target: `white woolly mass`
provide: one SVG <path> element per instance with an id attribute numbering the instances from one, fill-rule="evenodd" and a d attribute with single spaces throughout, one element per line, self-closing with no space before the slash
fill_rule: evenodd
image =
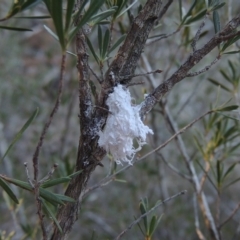
<path id="1" fill-rule="evenodd" d="M 141 106 L 132 106 L 130 92 L 126 89 L 125 91 L 122 85 L 119 85 L 114 88 L 114 92 L 110 94 L 106 102 L 110 112 L 104 130 L 99 132 L 100 137 L 98 141 L 99 146 L 103 147 L 107 152 L 111 153 L 113 157 L 117 164 L 124 162 L 131 164 L 136 152 L 138 152 L 146 142 L 146 137 L 148 133 L 153 134 L 153 131 L 149 127 L 144 125 L 140 118 L 139 111 Z M 138 143 L 138 148 L 135 149 L 133 145 L 133 140 L 136 139 Z"/>

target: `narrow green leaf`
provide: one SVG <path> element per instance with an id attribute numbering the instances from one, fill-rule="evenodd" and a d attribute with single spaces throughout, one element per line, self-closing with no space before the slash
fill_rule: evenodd
<path id="1" fill-rule="evenodd" d="M 78 56 L 72 52 L 68 51 L 65 52 L 68 53 L 68 54 L 73 56 L 76 57 Z"/>
<path id="2" fill-rule="evenodd" d="M 6 156 L 11 149 L 14 145 L 20 138 L 24 132 L 30 125 L 37 115 L 39 110 L 38 108 L 37 108 L 30 117 L 20 130 L 15 136 L 12 142 L 9 146 L 5 153 L 1 159 L 0 161 L 3 161 Z"/>
<path id="3" fill-rule="evenodd" d="M 39 192 L 40 196 L 46 200 L 47 201 L 51 203 L 51 204 L 56 203 L 53 205 L 57 204 L 64 205 L 64 203 L 60 197 L 58 195 L 51 192 L 47 190 L 40 187 Z"/>
<path id="4" fill-rule="evenodd" d="M 148 206 L 147 199 L 142 199 L 139 206 L 140 211 L 142 215 L 146 213 L 147 212 Z M 148 232 L 149 232 L 148 220 L 148 216 L 145 216 L 143 219 L 144 223 L 145 231 Z"/>
<path id="5" fill-rule="evenodd" d="M 209 81 L 213 84 L 217 86 L 219 86 L 223 89 L 229 92 L 231 92 L 233 91 L 224 85 L 211 78 L 208 78 Z"/>
<path id="6" fill-rule="evenodd" d="M 103 43 L 103 48 L 102 53 L 103 59 L 107 57 L 107 53 L 108 47 L 110 40 L 110 32 L 108 28 L 105 32 Z"/>
<path id="7" fill-rule="evenodd" d="M 234 66 L 231 60 L 228 60 L 228 64 L 231 69 L 233 78 L 234 80 L 236 77 L 236 71 Z"/>
<path id="8" fill-rule="evenodd" d="M 234 124 L 233 126 L 228 129 L 224 134 L 224 138 L 228 139 L 228 138 L 237 132 L 238 130 Z"/>
<path id="9" fill-rule="evenodd" d="M 72 202 L 72 203 L 76 202 L 74 199 L 65 195 L 59 194 L 53 194 L 62 201 L 68 202 Z"/>
<path id="10" fill-rule="evenodd" d="M 45 16 L 25 16 L 15 17 L 13 18 L 22 19 L 49 19 L 52 17 L 48 15 Z"/>
<path id="11" fill-rule="evenodd" d="M 99 64 L 99 58 L 94 49 L 92 45 L 90 40 L 86 37 L 86 41 L 89 48 L 93 56 L 98 64 Z"/>
<path id="12" fill-rule="evenodd" d="M 103 47 L 102 40 L 102 30 L 100 25 L 98 25 L 98 43 L 100 56 L 102 59 L 102 51 Z"/>
<path id="13" fill-rule="evenodd" d="M 49 215 L 51 217 L 58 228 L 58 229 L 60 232 L 61 233 L 62 233 L 62 229 L 54 214 L 48 206 L 46 202 L 42 199 L 41 200 L 41 201 L 43 205 L 44 208 Z"/>
<path id="14" fill-rule="evenodd" d="M 3 29 L 15 31 L 33 31 L 31 29 L 21 28 L 14 27 L 4 26 L 0 26 L 1 29 Z"/>
<path id="15" fill-rule="evenodd" d="M 137 224 L 140 230 L 143 235 L 144 237 L 145 235 L 145 234 L 139 222 L 137 222 Z M 137 219 L 134 215 L 134 219 L 136 220 Z"/>
<path id="16" fill-rule="evenodd" d="M 228 168 L 223 177 L 223 180 L 232 172 L 237 164 L 238 163 L 235 163 L 233 164 Z"/>
<path id="17" fill-rule="evenodd" d="M 0 185 L 3 189 L 13 201 L 17 204 L 19 204 L 19 202 L 16 196 L 6 182 L 1 178 L 0 179 Z"/>
<path id="18" fill-rule="evenodd" d="M 190 24 L 199 20 L 204 16 L 206 15 L 207 11 L 206 9 L 205 9 L 201 11 L 193 17 L 189 18 L 185 23 L 185 25 L 186 25 Z"/>
<path id="19" fill-rule="evenodd" d="M 193 9 L 195 6 L 197 2 L 197 0 L 194 0 L 193 4 L 192 4 L 187 13 L 183 18 L 182 23 L 181 21 L 181 25 L 183 25 L 188 17 L 190 17 L 191 14 Z"/>
<path id="20" fill-rule="evenodd" d="M 77 26 L 72 30 L 69 36 L 69 41 L 71 41 L 81 27 L 89 21 L 92 16 L 94 16 L 94 14 L 98 11 L 105 1 L 106 0 L 100 0 L 96 1 L 90 5 L 90 6 L 79 22 Z"/>
<path id="21" fill-rule="evenodd" d="M 83 170 L 79 170 L 79 171 L 73 173 L 67 176 L 67 177 L 72 178 L 76 177 L 78 175 L 83 172 Z"/>
<path id="22" fill-rule="evenodd" d="M 218 33 L 219 32 L 221 28 L 220 23 L 220 19 L 218 11 L 213 11 L 213 21 L 214 25 L 215 33 Z"/>
<path id="23" fill-rule="evenodd" d="M 159 224 L 161 219 L 162 219 L 163 214 L 161 214 L 157 220 L 155 224 L 155 228 L 153 229 L 153 233 L 154 233 Z"/>
<path id="24" fill-rule="evenodd" d="M 222 163 L 218 160 L 217 159 L 216 166 L 217 172 L 216 170 L 217 174 L 217 181 L 219 187 L 221 185 L 222 175 Z"/>
<path id="25" fill-rule="evenodd" d="M 150 223 L 149 227 L 149 231 L 148 235 L 151 237 L 153 234 L 156 227 L 157 219 L 156 215 L 154 215 L 151 220 Z"/>
<path id="26" fill-rule="evenodd" d="M 115 13 L 116 10 L 114 9 L 110 9 L 105 11 L 104 11 L 93 16 L 92 15 L 91 19 L 88 21 L 93 22 L 93 25 L 99 24 L 98 23 L 112 15 L 114 13 Z"/>
<path id="27" fill-rule="evenodd" d="M 123 179 L 119 179 L 117 178 L 113 180 L 116 182 L 125 183 L 127 183 L 127 181 Z"/>
<path id="28" fill-rule="evenodd" d="M 115 17 L 115 19 L 119 18 L 121 16 L 125 13 L 131 8 L 132 8 L 133 5 L 139 1 L 136 0 L 131 4 L 119 14 Z"/>
<path id="29" fill-rule="evenodd" d="M 110 53 L 114 50 L 125 40 L 126 36 L 126 34 L 123 34 L 113 45 L 110 49 L 109 52 Z"/>
<path id="30" fill-rule="evenodd" d="M 21 12 L 29 8 L 34 6 L 35 5 L 36 5 L 42 1 L 43 0 L 29 0 L 23 1 L 17 0 L 19 1 L 14 1 L 11 7 L 11 8 L 8 13 L 4 18 L 0 19 L 0 21 L 3 21 L 8 19 L 20 12 Z"/>
<path id="31" fill-rule="evenodd" d="M 227 3 L 223 2 L 222 3 L 215 5 L 212 9 L 212 11 L 216 11 L 216 10 L 221 8 L 222 7 Z"/>
<path id="32" fill-rule="evenodd" d="M 228 76 L 224 70 L 222 69 L 221 68 L 220 72 L 223 77 L 229 82 L 232 83 L 232 78 Z"/>
<path id="33" fill-rule="evenodd" d="M 75 0 L 68 0 L 67 3 L 67 9 L 65 21 L 65 34 L 68 30 L 71 22 L 73 11 Z"/>
<path id="34" fill-rule="evenodd" d="M 59 39 L 57 35 L 49 28 L 45 25 L 42 26 L 47 30 L 47 31 L 55 40 L 59 41 Z"/>
<path id="35" fill-rule="evenodd" d="M 232 111 L 237 109 L 240 107 L 237 105 L 232 105 L 230 106 L 224 107 L 216 109 L 215 111 L 221 111 L 219 112 L 226 111 Z"/>
<path id="36" fill-rule="evenodd" d="M 194 135 L 194 140 L 198 149 L 199 149 L 202 155 L 203 156 L 204 156 L 204 152 L 203 148 L 200 143 L 197 137 L 195 136 Z"/>
<path id="37" fill-rule="evenodd" d="M 240 50 L 236 51 L 232 51 L 222 53 L 224 54 L 233 54 L 240 53 Z"/>
<path id="38" fill-rule="evenodd" d="M 49 180 L 41 185 L 42 188 L 47 188 L 63 183 L 69 182 L 71 179 L 70 177 L 64 177 L 60 178 Z"/>
<path id="39" fill-rule="evenodd" d="M 118 7 L 113 17 L 114 21 L 115 20 L 122 10 L 125 5 L 126 7 L 127 0 L 117 0 L 117 4 L 116 1 L 114 5 L 116 5 Z"/>
<path id="40" fill-rule="evenodd" d="M 55 1 L 49 0 L 44 0 L 45 4 L 46 4 L 49 11 L 52 17 L 56 31 L 57 35 L 63 51 L 65 51 L 66 46 L 64 33 L 63 22 L 63 18 L 62 20 L 63 15 L 62 10 L 62 0 Z"/>
<path id="41" fill-rule="evenodd" d="M 238 178 L 233 181 L 229 183 L 225 186 L 223 187 L 226 188 L 236 183 L 240 180 L 240 177 Z"/>
<path id="42" fill-rule="evenodd" d="M 238 35 L 236 36 L 231 39 L 230 39 L 227 41 L 226 42 L 223 46 L 221 52 L 224 52 L 227 48 L 240 39 L 240 35 Z"/>
<path id="43" fill-rule="evenodd" d="M 11 178 L 4 176 L 1 175 L 0 178 L 4 179 L 6 181 L 19 187 L 26 190 L 31 191 L 33 190 L 29 183 L 27 182 L 26 182 L 19 180 Z"/>
<path id="44" fill-rule="evenodd" d="M 178 0 L 179 4 L 179 13 L 180 21 L 182 21 L 182 0 Z"/>

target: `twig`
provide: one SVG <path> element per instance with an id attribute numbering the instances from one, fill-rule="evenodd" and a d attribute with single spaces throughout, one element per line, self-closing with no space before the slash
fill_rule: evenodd
<path id="1" fill-rule="evenodd" d="M 65 68 L 65 64 L 66 56 L 64 53 L 62 56 L 61 65 L 60 76 L 59 80 L 58 93 L 56 101 L 53 109 L 51 113 L 50 114 L 49 118 L 45 124 L 45 125 L 41 134 L 37 147 L 33 156 L 33 160 L 34 177 L 34 181 L 37 182 L 38 180 L 38 173 L 39 169 L 38 164 L 39 164 L 38 159 L 41 148 L 43 144 L 44 139 L 50 125 L 54 116 L 58 109 L 61 99 L 63 83 L 63 79 Z"/>
<path id="2" fill-rule="evenodd" d="M 168 1 L 161 10 L 158 17 L 158 21 L 162 18 L 167 11 L 170 6 L 173 2 L 173 0 L 168 0 Z"/>
<path id="3" fill-rule="evenodd" d="M 103 83 L 102 79 L 99 78 L 90 66 L 88 63 L 88 67 L 91 72 L 101 85 L 102 81 Z"/>
<path id="4" fill-rule="evenodd" d="M 198 91 L 199 88 L 198 87 L 202 81 L 198 81 L 194 87 L 193 86 L 193 90 L 192 92 L 186 100 L 182 105 L 177 112 L 175 116 L 178 116 L 180 114 L 190 101 L 193 96 L 195 95 L 196 91 Z"/>
<path id="5" fill-rule="evenodd" d="M 108 45 L 107 52 L 109 53 L 110 50 L 112 46 L 112 42 L 113 38 L 112 37 L 113 27 L 114 23 L 113 18 L 111 20 L 109 32 L 110 34 L 109 38 L 110 36 L 110 40 Z M 110 66 L 109 62 L 109 58 L 107 58 L 107 62 L 108 68 Z"/>
<path id="6" fill-rule="evenodd" d="M 134 78 L 134 77 L 145 76 L 151 74 L 157 73 L 161 73 L 163 71 L 158 69 L 156 70 L 144 73 L 131 75 L 123 76 L 119 78 L 120 80 L 121 81 Z"/>
<path id="7" fill-rule="evenodd" d="M 236 214 L 240 207 L 240 203 L 238 203 L 238 204 L 234 210 L 232 212 L 228 218 L 220 224 L 218 228 L 221 229 L 228 221 L 232 219 L 235 214 Z"/>
<path id="8" fill-rule="evenodd" d="M 126 86 L 127 88 L 131 86 L 140 85 L 144 84 L 144 82 L 142 81 L 138 82 L 132 82 L 127 84 Z"/>
<path id="9" fill-rule="evenodd" d="M 43 178 L 38 182 L 39 184 L 40 185 L 45 182 L 51 178 L 54 172 L 58 166 L 59 165 L 55 163 L 51 169 L 45 177 Z"/>
<path id="10" fill-rule="evenodd" d="M 188 190 L 184 190 L 168 198 L 157 204 L 152 208 L 150 210 L 143 214 L 129 225 L 126 229 L 121 232 L 115 239 L 115 240 L 119 240 L 123 235 L 135 225 L 139 222 L 146 216 L 155 210 L 155 209 L 169 201 L 181 195 L 184 195 L 187 191 Z"/>
<path id="11" fill-rule="evenodd" d="M 206 159 L 205 162 L 205 166 L 204 173 L 201 179 L 200 184 L 200 188 L 199 193 L 203 191 L 203 187 L 206 180 L 209 174 L 208 174 L 210 169 L 210 165 L 209 161 L 211 161 Z"/>
<path id="12" fill-rule="evenodd" d="M 161 153 L 158 152 L 156 153 L 159 157 L 160 155 L 160 157 L 165 164 L 174 172 L 183 178 L 189 180 L 191 180 L 191 177 L 187 175 L 180 172 L 180 171 L 167 161 Z"/>
<path id="13" fill-rule="evenodd" d="M 32 181 L 31 180 L 28 169 L 27 164 L 27 162 L 24 163 L 24 164 L 27 177 L 29 183 L 34 190 L 34 185 Z"/>
<path id="14" fill-rule="evenodd" d="M 174 31 L 172 33 L 166 34 L 162 34 L 162 36 L 154 40 L 149 42 L 146 44 L 147 46 L 159 41 L 163 39 L 169 38 L 170 37 L 177 33 L 182 29 L 180 27 L 178 28 Z"/>
<path id="15" fill-rule="evenodd" d="M 194 52 L 198 49 L 196 49 L 196 44 L 199 39 L 200 35 L 201 35 L 202 29 L 205 25 L 205 22 L 209 15 L 209 13 L 207 13 L 204 18 L 197 31 L 195 37 L 194 37 L 192 42 L 191 45 L 193 49 L 193 53 Z"/>
<path id="16" fill-rule="evenodd" d="M 47 234 L 44 222 L 44 216 L 42 212 L 42 205 L 40 196 L 39 191 L 40 186 L 37 181 L 36 183 L 35 181 L 34 188 L 34 192 L 35 200 L 37 208 L 37 212 L 39 219 L 42 232 L 43 240 L 47 240 Z"/>
<path id="17" fill-rule="evenodd" d="M 108 181 L 107 181 L 100 184 L 97 184 L 91 187 L 86 189 L 82 195 L 79 200 L 80 201 L 90 192 L 99 188 L 101 188 L 107 185 L 111 182 L 115 180 L 115 177 L 110 178 Z"/>
<path id="18" fill-rule="evenodd" d="M 199 240 L 206 240 L 206 239 L 203 234 L 201 230 L 200 229 L 199 219 L 198 212 L 197 200 L 197 196 L 195 194 L 193 200 L 194 208 L 195 224 L 196 233 L 197 233 Z"/>
<path id="19" fill-rule="evenodd" d="M 214 61 L 213 61 L 207 66 L 200 70 L 196 72 L 189 73 L 185 76 L 187 77 L 191 77 L 199 75 L 207 71 L 215 64 L 216 64 L 221 57 L 221 55 L 218 55 L 215 59 Z"/>

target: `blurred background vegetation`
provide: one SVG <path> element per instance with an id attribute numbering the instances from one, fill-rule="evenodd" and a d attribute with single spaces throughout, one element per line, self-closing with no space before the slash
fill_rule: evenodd
<path id="1" fill-rule="evenodd" d="M 207 232 L 201 212 L 194 201 L 195 192 L 191 183 L 180 174 L 188 174 L 182 150 L 177 141 L 173 141 L 160 151 L 151 155 L 117 176 L 116 180 L 91 192 L 84 197 L 79 219 L 68 239 L 112 239 L 140 215 L 139 202 L 144 198 L 148 198 L 150 208 L 157 202 L 186 189 L 188 193 L 171 201 L 156 209 L 154 214 L 162 217 L 152 239 L 197 239 L 195 228 L 195 210 L 198 209 L 201 229 L 207 236 Z M 1 164 L 0 173 L 27 182 L 27 178 L 24 167 L 24 161 L 29 164 L 30 176 L 32 172 L 32 157 L 44 123 L 52 108 L 56 97 L 61 57 L 61 49 L 55 39 L 44 29 L 43 25 L 53 28 L 52 19 L 29 19 L 13 18 L 8 21 L 8 26 L 28 28 L 34 31 L 19 32 L 0 29 L 0 155 L 2 156 L 14 137 L 37 107 L 41 111 Z M 219 114 L 206 117 L 183 134 L 182 138 L 188 154 L 196 169 L 199 178 L 205 175 L 206 162 L 210 166 L 203 189 L 215 220 L 220 223 L 227 219 L 240 202 L 239 175 L 239 133 L 239 112 L 226 113 L 229 118 Z M 185 79 L 175 87 L 153 110 L 148 116 L 145 123 L 154 130 L 154 136 L 149 136 L 148 143 L 138 155 L 141 156 L 163 143 L 173 134 L 173 122 L 181 128 L 214 106 L 218 106 L 231 99 L 229 104 L 239 104 L 240 58 L 239 54 L 223 55 L 222 59 L 207 72 L 198 76 Z M 68 55 L 61 106 L 46 137 L 40 157 L 40 173 L 43 178 L 55 162 L 59 165 L 53 177 L 66 176 L 74 171 L 79 136 L 78 105 L 78 81 L 75 56 Z M 154 38 L 150 39 L 146 45 L 136 73 L 143 73 L 160 69 L 164 72 L 136 78 L 144 83 L 130 88 L 136 103 L 140 103 L 148 92 L 170 76 L 188 56 L 192 50 L 190 43 L 202 21 L 197 21 L 181 28 L 179 32 L 165 39 L 149 44 Z M 12 239 L 39 239 L 40 232 L 33 195 L 21 189 L 13 187 L 14 192 L 20 200 L 20 205 L 14 204 L 2 190 L 0 197 L 0 232 L 1 239 L 14 232 Z M 150 36 L 173 33 L 178 27 L 179 21 L 179 6 L 176 0 Z M 127 33 L 133 16 L 137 14 L 139 7 L 146 1 L 137 1 L 130 10 L 121 16 L 113 26 L 113 40 L 116 41 L 123 33 Z M 104 168 L 97 167 L 88 183 L 88 187 L 93 186 L 110 173 L 121 168 L 113 163 L 111 156 L 107 156 L 103 162 Z M 223 239 L 240 239 L 240 213 L 237 213 L 221 228 Z M 227 1 L 225 6 L 219 9 L 220 21 L 222 26 L 240 11 L 239 0 Z M 207 42 L 215 34 L 211 15 L 207 20 L 198 47 Z M 43 3 L 24 12 L 20 16 L 30 16 L 49 15 Z M 136 224 L 122 239 L 144 239 L 144 237 Z M 193 69 L 198 70 L 211 63 L 217 54 L 217 48 Z M 8 0 L 1 0 L 0 5 L 0 17 L 5 16 L 11 4 Z M 88 37 L 97 50 L 97 27 L 94 27 Z M 89 50 L 91 68 L 100 76 L 100 68 Z M 202 9 L 205 1 L 199 1 L 192 13 L 193 16 Z M 191 0 L 182 1 L 184 14 L 191 5 Z M 65 185 L 54 187 L 54 191 L 63 194 Z M 230 50 L 239 50 L 240 46 L 237 41 Z M 70 46 L 68 50 L 74 52 L 74 46 Z M 102 30 L 107 29 L 108 25 L 102 25 Z M 108 67 L 105 61 L 103 71 Z M 109 57 L 114 57 L 115 50 Z M 91 80 L 96 82 L 92 74 Z"/>

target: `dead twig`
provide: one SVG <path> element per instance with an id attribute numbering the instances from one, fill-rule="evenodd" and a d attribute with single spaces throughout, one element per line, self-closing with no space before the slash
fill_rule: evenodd
<path id="1" fill-rule="evenodd" d="M 57 111 L 58 110 L 61 99 L 63 84 L 63 80 L 65 69 L 65 65 L 66 55 L 64 54 L 62 55 L 61 66 L 60 75 L 58 89 L 58 93 L 56 101 L 52 111 L 51 112 L 49 118 L 45 124 L 43 129 L 36 149 L 34 153 L 32 161 L 33 161 L 34 177 L 34 181 L 37 182 L 38 180 L 38 173 L 39 169 L 38 165 L 39 163 L 38 159 L 41 148 L 42 147 L 45 136 L 52 121 L 54 116 Z"/>
<path id="2" fill-rule="evenodd" d="M 240 207 L 240 203 L 238 203 L 238 204 L 234 210 L 232 212 L 227 219 L 226 219 L 220 224 L 218 228 L 221 229 L 226 223 L 232 219 L 235 214 L 236 214 Z"/>

